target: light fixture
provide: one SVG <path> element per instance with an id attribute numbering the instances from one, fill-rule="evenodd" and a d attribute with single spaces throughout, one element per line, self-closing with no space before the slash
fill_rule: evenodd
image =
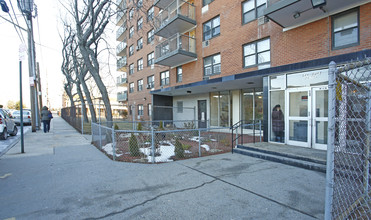
<path id="1" fill-rule="evenodd" d="M 296 12 L 293 16 L 295 20 L 296 19 L 300 17 L 300 12 Z"/>
<path id="2" fill-rule="evenodd" d="M 190 94 L 193 92 L 188 90 L 187 93 Z"/>
<path id="3" fill-rule="evenodd" d="M 326 0 L 311 0 L 311 1 L 313 8 L 317 8 L 322 6 L 326 4 Z"/>

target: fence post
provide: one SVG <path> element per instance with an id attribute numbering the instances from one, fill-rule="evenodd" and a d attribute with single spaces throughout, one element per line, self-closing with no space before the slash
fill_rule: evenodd
<path id="1" fill-rule="evenodd" d="M 115 134 L 115 130 L 113 125 L 112 127 L 112 143 L 113 157 L 113 161 L 115 161 L 116 153 L 116 149 Z"/>
<path id="2" fill-rule="evenodd" d="M 368 195 L 369 187 L 368 188 L 369 182 L 369 160 L 367 159 L 365 159 L 364 170 L 363 180 L 364 182 L 364 193 L 366 197 Z M 369 90 L 368 93 L 367 111 L 366 114 L 366 130 L 367 128 L 366 134 L 370 134 L 371 132 L 370 126 L 371 114 L 371 90 Z M 369 157 L 370 153 L 370 135 L 367 135 L 366 140 L 365 158 L 366 158 Z M 371 83 L 368 83 L 368 87 L 370 88 Z"/>
<path id="3" fill-rule="evenodd" d="M 152 144 L 151 148 L 152 150 L 152 163 L 155 163 L 155 134 L 154 129 L 155 128 L 151 127 L 151 134 L 152 138 L 151 143 L 152 141 L 151 145 Z"/>
<path id="4" fill-rule="evenodd" d="M 199 131 L 199 139 L 198 137 L 199 141 L 199 157 L 203 156 L 201 154 L 201 129 L 197 130 Z"/>
<path id="5" fill-rule="evenodd" d="M 335 122 L 336 88 L 336 64 L 333 60 L 329 65 L 328 80 L 329 80 L 328 85 L 328 136 L 327 155 L 326 178 L 326 187 L 325 210 L 325 220 L 329 220 L 332 219 L 332 204 L 333 200 L 334 168 L 334 155 L 335 133 Z"/>
<path id="6" fill-rule="evenodd" d="M 260 144 L 262 141 L 262 137 L 261 132 L 262 134 L 261 127 L 261 123 L 262 125 L 261 120 L 259 120 L 259 132 L 260 140 Z"/>
<path id="7" fill-rule="evenodd" d="M 84 134 L 84 119 L 83 114 L 84 116 L 83 111 L 83 105 L 81 105 L 81 134 Z"/>
<path id="8" fill-rule="evenodd" d="M 99 144 L 101 150 L 102 147 L 102 138 L 101 129 L 101 125 L 99 122 L 99 136 L 100 146 Z"/>

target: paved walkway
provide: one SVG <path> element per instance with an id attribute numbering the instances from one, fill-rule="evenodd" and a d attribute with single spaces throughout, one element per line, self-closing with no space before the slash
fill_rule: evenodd
<path id="1" fill-rule="evenodd" d="M 323 219 L 325 195 L 325 174 L 232 153 L 160 164 L 146 164 L 115 162 L 111 160 L 90 144 L 89 136 L 84 136 L 78 133 L 61 118 L 53 117 L 51 133 L 29 132 L 25 137 L 25 154 L 20 154 L 20 142 L 0 158 L 0 219 L 152 219 Z"/>

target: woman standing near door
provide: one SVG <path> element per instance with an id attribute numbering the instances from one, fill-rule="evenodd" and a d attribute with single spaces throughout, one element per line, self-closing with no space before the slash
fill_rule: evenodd
<path id="1" fill-rule="evenodd" d="M 278 104 L 273 108 L 272 113 L 272 129 L 275 135 L 275 141 L 283 143 L 284 141 L 284 117 L 281 108 L 282 107 Z"/>

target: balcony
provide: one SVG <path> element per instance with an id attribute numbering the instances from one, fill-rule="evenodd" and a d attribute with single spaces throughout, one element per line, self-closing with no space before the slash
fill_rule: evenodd
<path id="1" fill-rule="evenodd" d="M 116 25 L 118 26 L 122 26 L 122 25 L 126 20 L 126 11 L 124 8 L 125 12 L 123 11 L 121 10 L 123 9 L 118 9 L 118 11 L 116 19 Z"/>
<path id="2" fill-rule="evenodd" d="M 126 26 L 122 26 L 117 30 L 116 35 L 116 40 L 119 41 L 123 41 L 125 37 L 126 30 L 127 30 Z"/>
<path id="3" fill-rule="evenodd" d="M 126 1 L 124 0 L 116 0 L 116 4 L 118 7 L 119 9 L 119 7 L 124 8 L 126 7 L 126 3 L 125 5 Z"/>
<path id="4" fill-rule="evenodd" d="M 325 5 L 318 7 L 313 7 L 311 0 L 269 0 L 267 7 L 264 12 L 264 15 L 270 19 L 284 28 L 292 28 L 316 21 L 317 20 L 327 17 L 332 14 L 352 8 L 366 3 L 368 0 L 348 0 L 344 1 L 334 0 L 326 0 Z"/>
<path id="5" fill-rule="evenodd" d="M 117 71 L 127 72 L 126 71 L 127 63 L 127 57 L 125 56 L 117 60 Z"/>
<path id="6" fill-rule="evenodd" d="M 120 102 L 128 101 L 128 98 L 127 91 L 123 91 L 125 92 L 118 92 L 117 95 L 117 101 Z"/>
<path id="7" fill-rule="evenodd" d="M 163 9 L 167 7 L 173 0 L 155 0 L 154 2 L 154 6 L 159 7 L 157 8 Z"/>
<path id="8" fill-rule="evenodd" d="M 116 85 L 118 86 L 122 86 L 126 84 L 127 83 L 127 79 L 126 74 L 122 74 L 124 75 L 119 75 L 121 76 L 117 77 L 117 80 Z"/>
<path id="9" fill-rule="evenodd" d="M 164 41 L 155 47 L 155 64 L 173 67 L 188 63 L 197 60 L 196 47 L 196 39 L 185 35 L 177 34 L 172 37 Z"/>
<path id="10" fill-rule="evenodd" d="M 162 36 L 160 37 L 168 38 L 172 36 L 177 33 L 183 33 L 192 29 L 196 27 L 195 6 L 186 2 L 182 0 L 176 0 L 172 2 L 165 8 L 162 11 L 155 19 L 155 35 Z"/>
<path id="11" fill-rule="evenodd" d="M 126 52 L 127 44 L 124 40 L 124 42 L 122 42 L 117 46 L 116 50 L 116 54 L 119 56 L 126 56 Z"/>

